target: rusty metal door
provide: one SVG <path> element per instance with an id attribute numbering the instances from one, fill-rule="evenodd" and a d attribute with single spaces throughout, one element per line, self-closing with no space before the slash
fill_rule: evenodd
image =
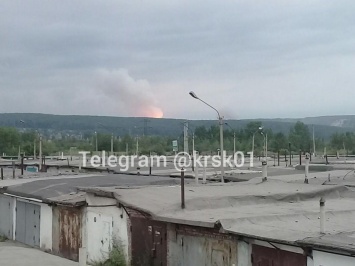
<path id="1" fill-rule="evenodd" d="M 131 229 L 132 262 L 132 266 L 167 266 L 167 242 L 166 238 L 167 230 L 165 224 L 153 221 L 148 218 L 137 216 L 130 216 L 131 220 Z"/>
<path id="2" fill-rule="evenodd" d="M 265 247 L 256 245 L 253 245 L 252 250 L 252 265 L 255 266 L 307 266 L 307 257 L 301 254 L 291 252 L 278 249 Z"/>
<path id="3" fill-rule="evenodd" d="M 82 223 L 81 221 L 82 217 L 81 210 L 77 208 L 71 208 L 59 207 L 59 222 L 60 226 L 59 233 L 59 254 L 65 258 L 77 261 L 79 260 L 79 250 L 81 246 L 82 239 L 81 234 L 81 227 Z"/>

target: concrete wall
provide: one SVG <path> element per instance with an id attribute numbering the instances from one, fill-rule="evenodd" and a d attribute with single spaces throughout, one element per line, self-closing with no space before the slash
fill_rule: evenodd
<path id="1" fill-rule="evenodd" d="M 195 235 L 179 233 L 175 230 L 174 226 L 168 226 L 168 266 L 183 266 L 187 265 L 202 266 L 237 266 L 237 242 L 230 240 L 220 238 L 214 234 L 202 233 L 199 235 Z"/>
<path id="2" fill-rule="evenodd" d="M 314 250 L 313 253 L 313 264 L 307 266 L 334 266 L 338 265 L 345 266 L 354 266 L 355 264 L 355 258 L 351 257 L 327 253 Z"/>
<path id="3" fill-rule="evenodd" d="M 121 245 L 128 262 L 130 261 L 129 250 L 129 229 L 128 231 L 129 218 L 124 208 L 118 207 L 116 205 L 116 200 L 102 197 L 96 197 L 93 195 L 88 193 L 86 196 L 88 206 L 85 211 L 85 217 L 83 225 L 83 246 L 86 250 L 87 256 L 87 262 L 89 263 L 93 261 L 101 261 L 107 257 L 109 251 L 112 247 L 114 241 L 120 245 Z"/>

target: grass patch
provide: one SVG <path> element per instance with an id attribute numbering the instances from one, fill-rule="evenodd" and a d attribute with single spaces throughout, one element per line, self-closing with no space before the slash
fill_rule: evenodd
<path id="1" fill-rule="evenodd" d="M 91 265 L 94 266 L 127 266 L 126 259 L 124 254 L 123 249 L 121 245 L 117 243 L 114 243 L 112 248 L 109 252 L 108 255 L 108 259 L 98 262 L 92 262 Z"/>
<path id="2" fill-rule="evenodd" d="M 8 240 L 8 238 L 2 235 L 0 235 L 0 242 L 6 242 L 4 241 Z"/>

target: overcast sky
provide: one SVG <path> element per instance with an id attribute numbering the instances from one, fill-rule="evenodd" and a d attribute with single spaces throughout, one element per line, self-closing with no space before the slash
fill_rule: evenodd
<path id="1" fill-rule="evenodd" d="M 33 112 L 57 114 L 79 114 L 121 116 L 159 116 L 190 119 L 214 119 L 216 115 L 213 110 L 189 96 L 189 91 L 193 90 L 198 96 L 218 109 L 227 119 L 293 117 L 346 114 L 354 114 L 355 76 L 355 1 L 330 0 L 260 1 L 158 0 L 154 1 L 132 0 L 89 1 L 85 0 L 68 1 L 2 0 L 0 4 L 0 112 Z"/>

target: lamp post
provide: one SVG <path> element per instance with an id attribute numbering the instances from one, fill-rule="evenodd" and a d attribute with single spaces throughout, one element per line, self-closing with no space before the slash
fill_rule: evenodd
<path id="1" fill-rule="evenodd" d="M 255 141 L 255 134 L 263 129 L 264 128 L 260 127 L 253 133 L 252 142 L 252 156 L 254 156 Z"/>
<path id="2" fill-rule="evenodd" d="M 98 138 L 96 130 L 95 132 L 95 149 L 97 153 L 98 151 Z"/>
<path id="3" fill-rule="evenodd" d="M 291 142 L 289 142 L 289 143 L 289 166 L 293 165 L 292 164 L 291 160 L 292 160 L 291 144 Z"/>
<path id="4" fill-rule="evenodd" d="M 227 125 L 233 132 L 233 159 L 235 159 L 236 149 L 236 133 L 234 129 L 226 122 L 225 125 Z"/>
<path id="5" fill-rule="evenodd" d="M 267 142 L 267 132 L 265 135 L 262 131 L 261 134 L 263 135 L 264 139 L 264 152 L 265 162 L 267 162 L 267 151 L 268 147 Z"/>
<path id="6" fill-rule="evenodd" d="M 221 173 L 221 182 L 224 183 L 224 150 L 223 145 L 223 116 L 222 118 L 218 110 L 198 97 L 197 96 L 192 90 L 189 94 L 194 98 L 201 101 L 202 102 L 217 112 L 218 116 L 220 131 L 220 140 L 221 158 L 221 163 L 220 167 Z"/>

